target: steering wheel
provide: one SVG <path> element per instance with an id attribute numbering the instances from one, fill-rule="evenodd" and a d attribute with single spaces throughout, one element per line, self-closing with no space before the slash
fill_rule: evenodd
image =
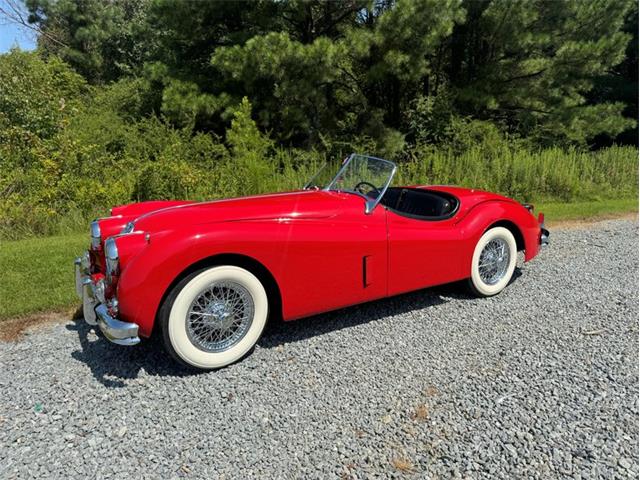
<path id="1" fill-rule="evenodd" d="M 372 193 L 376 193 L 374 198 L 380 195 L 380 190 L 372 184 L 366 181 L 360 181 L 359 183 L 355 185 L 354 190 L 366 196 L 371 196 L 368 194 Z M 360 187 L 364 185 L 365 186 L 372 187 L 370 188 L 372 189 L 367 192 L 363 191 Z"/>

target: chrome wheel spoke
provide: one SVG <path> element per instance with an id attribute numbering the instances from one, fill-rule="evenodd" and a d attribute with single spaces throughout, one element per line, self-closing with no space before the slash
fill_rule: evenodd
<path id="1" fill-rule="evenodd" d="M 224 351 L 240 342 L 249 329 L 253 320 L 254 310 L 253 298 L 245 287 L 235 282 L 229 281 L 219 281 L 208 286 L 193 300 L 185 319 L 187 334 L 191 342 L 198 348 L 206 352 L 216 353 Z"/>
<path id="2" fill-rule="evenodd" d="M 507 242 L 501 238 L 495 238 L 486 244 L 480 255 L 478 266 L 480 276 L 483 282 L 489 285 L 493 285 L 499 282 L 506 275 L 510 261 L 510 254 Z"/>

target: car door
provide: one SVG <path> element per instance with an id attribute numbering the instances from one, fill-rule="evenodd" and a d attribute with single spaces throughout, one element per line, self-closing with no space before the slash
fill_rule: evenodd
<path id="1" fill-rule="evenodd" d="M 391 295 L 463 279 L 465 275 L 461 257 L 458 253 L 462 245 L 462 236 L 461 232 L 454 223 L 454 219 L 449 219 L 434 221 L 406 217 L 387 209 L 387 216 L 389 247 L 389 261 L 388 290 Z"/>
<path id="2" fill-rule="evenodd" d="M 328 193 L 324 195 L 341 198 L 341 204 L 337 213 L 329 218 L 309 219 L 287 219 L 282 222 L 285 250 L 279 270 L 283 302 L 283 314 L 286 319 L 292 319 L 327 311 L 383 297 L 387 294 L 388 245 L 387 240 L 386 211 L 381 206 L 365 214 L 365 203 L 362 198 L 352 194 Z"/>

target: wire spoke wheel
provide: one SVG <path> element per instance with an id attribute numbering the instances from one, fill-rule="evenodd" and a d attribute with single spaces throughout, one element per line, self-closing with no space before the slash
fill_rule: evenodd
<path id="1" fill-rule="evenodd" d="M 244 286 L 232 281 L 218 281 L 209 285 L 196 296 L 189 308 L 185 319 L 187 335 L 192 344 L 203 351 L 212 353 L 223 352 L 240 342 L 250 328 L 254 317 L 254 303 L 251 294 Z"/>
<path id="2" fill-rule="evenodd" d="M 504 277 L 508 269 L 510 262 L 510 250 L 506 241 L 502 238 L 494 238 L 486 244 L 480 255 L 478 268 L 482 281 L 488 285 L 495 285 Z"/>

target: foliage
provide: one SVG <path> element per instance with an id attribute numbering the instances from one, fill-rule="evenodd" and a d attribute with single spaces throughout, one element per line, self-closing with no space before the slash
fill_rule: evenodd
<path id="1" fill-rule="evenodd" d="M 96 83 L 113 80 L 134 73 L 147 57 L 153 38 L 149 33 L 147 15 L 151 4 L 150 0 L 117 0 L 106 2 L 99 0 L 24 0 L 30 13 L 29 21 L 39 25 L 41 31 L 46 34 L 38 37 L 39 47 L 44 55 L 57 55 L 70 64 L 91 83 Z"/>
<path id="2" fill-rule="evenodd" d="M 621 117 L 623 105 L 618 103 L 587 104 L 584 94 L 592 88 L 594 77 L 623 61 L 629 36 L 621 31 L 625 15 L 631 4 L 625 1 L 559 2 L 536 1 L 531 2 L 481 1 L 465 1 L 467 16 L 466 23 L 457 25 L 452 35 L 451 70 L 450 80 L 456 92 L 457 102 L 469 114 L 495 120 L 500 119 L 523 133 L 537 136 L 540 142 L 546 144 L 564 140 L 579 144 L 601 132 L 616 135 L 633 124 Z"/>
<path id="3" fill-rule="evenodd" d="M 565 150 L 558 147 L 534 150 L 504 142 L 497 144 L 479 144 L 460 154 L 453 149 L 435 150 L 429 147 L 411 150 L 409 159 L 400 165 L 397 182 L 401 184 L 445 184 L 460 185 L 498 192 L 522 201 L 552 199 L 568 201 L 583 200 L 594 200 L 622 196 L 632 197 L 637 194 L 638 180 L 637 149 L 629 147 L 613 147 L 595 152 L 582 152 L 572 148 Z"/>
<path id="4" fill-rule="evenodd" d="M 105 213 L 112 205 L 160 198 L 210 199 L 300 188 L 327 158 L 336 158 L 326 152 L 281 147 L 254 122 L 250 100 L 243 98 L 234 112 L 224 140 L 214 134 L 194 131 L 192 126 L 178 128 L 155 116 L 144 115 L 148 101 L 148 85 L 143 81 L 121 80 L 91 96 L 77 97 L 71 101 L 75 106 L 70 113 L 63 111 L 55 122 L 50 121 L 46 104 L 34 103 L 25 129 L 21 115 L 5 115 L 5 127 L 0 133 L 0 237 L 16 238 L 34 234 L 54 234 L 85 227 L 88 219 Z M 440 113 L 432 116 L 433 109 L 418 102 L 412 122 L 416 143 L 396 145 L 394 157 L 400 165 L 397 183 L 451 183 L 494 190 L 524 200 L 551 198 L 568 200 L 604 198 L 623 195 L 634 196 L 638 186 L 637 148 L 614 147 L 593 152 L 555 147 L 540 150 L 524 141 L 505 137 L 492 123 Z M 78 77 L 60 60 L 43 62 L 31 54 L 13 52 L 0 59 L 0 67 L 14 69 L 17 61 L 31 63 L 43 79 L 52 68 L 56 79 L 70 79 L 75 86 Z M 54 101 L 67 93 L 69 81 L 43 81 L 33 96 Z M 331 145 L 330 150 L 376 152 L 376 139 L 360 135 L 347 144 Z M 442 127 L 428 129 L 443 132 L 438 148 L 427 142 L 421 131 L 428 126 L 442 123 Z M 0 68 L 0 78 L 8 73 Z M 17 89 L 19 99 L 24 93 Z"/>
<path id="5" fill-rule="evenodd" d="M 86 84 L 83 78 L 71 70 L 63 63 L 57 59 L 45 62 L 35 54 L 13 50 L 8 54 L 0 56 L 0 129 L 14 127 L 42 138 L 50 137 L 60 127 L 62 122 L 77 108 L 79 99 L 87 90 Z"/>
<path id="6" fill-rule="evenodd" d="M 632 38 L 627 45 L 624 60 L 618 65 L 596 76 L 594 80 L 594 88 L 586 95 L 590 103 L 598 104 L 608 102 L 615 102 L 625 104 L 624 116 L 633 119 L 638 119 L 638 101 L 639 95 L 638 88 L 639 84 L 638 77 L 639 68 L 638 63 L 639 28 L 638 23 L 638 3 L 634 2 L 627 13 L 622 30 Z M 638 127 L 637 122 L 635 128 L 627 129 L 615 138 L 607 138 L 601 135 L 597 139 L 598 145 L 609 145 L 614 141 L 627 144 L 638 144 Z"/>
<path id="7" fill-rule="evenodd" d="M 238 104 L 245 95 L 252 102 L 258 126 L 281 144 L 309 149 L 351 142 L 358 137 L 371 139 L 378 147 L 397 152 L 405 140 L 411 141 L 410 114 L 418 98 L 435 105 L 446 105 L 453 117 L 490 122 L 503 132 L 529 138 L 539 146 L 603 144 L 614 137 L 637 145 L 637 4 L 631 0 L 582 0 L 513 2 L 508 0 L 296 0 L 277 1 L 191 2 L 180 0 L 115 0 L 107 3 L 100 0 L 25 0 L 33 21 L 45 34 L 39 39 L 42 54 L 61 56 L 91 84 L 105 84 L 130 76 L 146 78 L 155 99 L 152 113 L 165 115 L 174 125 L 223 135 Z M 432 143 L 437 135 L 427 134 Z"/>
<path id="8" fill-rule="evenodd" d="M 507 0 L 304 0 L 233 2 L 188 2 L 180 0 L 25 0 L 32 21 L 41 31 L 36 52 L 13 51 L 0 56 L 0 238 L 53 233 L 75 228 L 114 204 L 160 198 L 216 198 L 299 188 L 325 159 L 336 159 L 356 150 L 398 161 L 400 183 L 453 183 L 495 190 L 523 200 L 542 199 L 585 200 L 636 195 L 638 180 L 637 147 L 617 147 L 588 151 L 595 146 L 613 145 L 614 139 L 637 145 L 637 53 L 637 6 L 630 0 L 512 2 Z"/>

